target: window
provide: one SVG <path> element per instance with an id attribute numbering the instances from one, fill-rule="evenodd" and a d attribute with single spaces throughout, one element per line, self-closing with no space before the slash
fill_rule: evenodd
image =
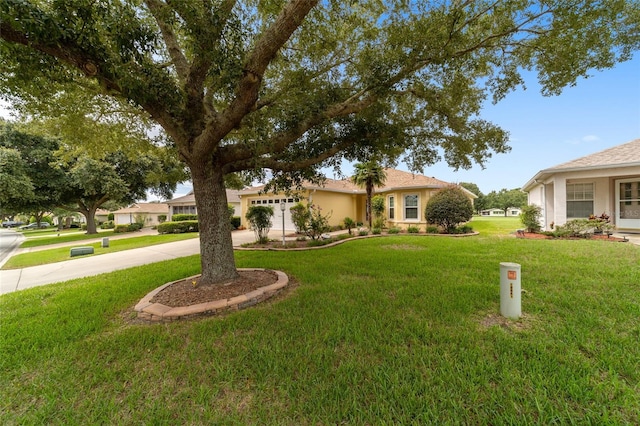
<path id="1" fill-rule="evenodd" d="M 574 184 L 567 184 L 566 188 L 567 210 L 567 219 L 578 218 L 587 218 L 594 213 L 594 187 L 593 183 L 578 183 Z"/>
<path id="2" fill-rule="evenodd" d="M 418 195 L 412 194 L 410 195 L 405 195 L 404 199 L 405 217 L 406 220 L 418 220 Z"/>
<path id="3" fill-rule="evenodd" d="M 389 219 L 395 219 L 395 200 L 394 196 L 389 196 L 388 199 L 388 204 L 389 208 L 388 215 Z"/>

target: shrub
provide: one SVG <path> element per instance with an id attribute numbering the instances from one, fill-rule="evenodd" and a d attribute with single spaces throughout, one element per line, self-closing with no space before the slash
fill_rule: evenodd
<path id="1" fill-rule="evenodd" d="M 372 234 L 376 235 L 380 235 L 381 233 L 381 228 L 373 228 L 372 230 Z"/>
<path id="2" fill-rule="evenodd" d="M 167 215 L 161 214 L 163 215 L 158 215 L 158 222 L 160 223 L 164 223 L 167 219 Z"/>
<path id="3" fill-rule="evenodd" d="M 412 234 L 419 233 L 419 228 L 418 226 L 410 225 L 412 226 L 408 226 L 407 231 L 409 233 L 414 233 Z"/>
<path id="4" fill-rule="evenodd" d="M 352 233 L 351 229 L 355 227 L 355 221 L 349 217 L 345 217 L 343 221 L 345 228 L 347 229 L 349 234 L 353 234 Z"/>
<path id="5" fill-rule="evenodd" d="M 385 201 L 383 195 L 377 195 L 372 198 L 372 202 L 371 206 L 373 215 L 375 219 L 373 225 L 374 228 L 383 228 L 386 220 L 384 213 L 385 213 Z"/>
<path id="6" fill-rule="evenodd" d="M 158 225 L 157 229 L 159 234 L 185 233 L 190 232 L 199 232 L 199 226 L 197 220 L 192 220 L 190 221 L 177 221 L 165 222 Z"/>
<path id="7" fill-rule="evenodd" d="M 366 229 L 361 229 L 358 231 L 358 235 L 361 236 L 367 236 L 369 233 L 370 232 Z"/>
<path id="8" fill-rule="evenodd" d="M 237 229 L 240 227 L 241 223 L 241 218 L 236 216 L 235 216 L 231 218 L 231 224 L 233 228 L 233 229 Z"/>
<path id="9" fill-rule="evenodd" d="M 176 214 L 172 216 L 172 221 L 176 222 L 185 221 L 190 221 L 197 220 L 197 215 L 195 214 Z"/>
<path id="10" fill-rule="evenodd" d="M 296 232 L 300 234 L 304 234 L 309 220 L 310 213 L 308 208 L 302 203 L 298 202 L 294 206 L 290 208 L 291 216 L 292 221 L 296 229 Z"/>
<path id="11" fill-rule="evenodd" d="M 430 198 L 425 209 L 425 217 L 427 222 L 436 224 L 442 227 L 445 233 L 451 233 L 459 223 L 466 222 L 472 218 L 473 212 L 473 207 L 470 200 L 461 189 L 455 186 L 449 186 L 439 191 Z"/>
<path id="12" fill-rule="evenodd" d="M 298 203 L 290 209 L 292 214 L 292 220 L 298 233 L 304 234 L 313 240 L 320 239 L 322 234 L 330 231 L 331 227 L 329 226 L 328 221 L 330 214 L 323 216 L 320 207 L 312 204 L 305 205 L 301 203 Z"/>
<path id="13" fill-rule="evenodd" d="M 393 228 L 389 228 L 387 232 L 389 234 L 399 234 L 400 232 L 400 228 L 396 227 L 391 227 Z"/>
<path id="14" fill-rule="evenodd" d="M 109 213 L 107 218 L 109 222 L 110 221 L 114 221 L 114 213 Z"/>
<path id="15" fill-rule="evenodd" d="M 534 205 L 527 205 L 522 208 L 522 212 L 520 215 L 520 219 L 522 223 L 525 227 L 528 232 L 539 232 L 541 228 L 540 222 L 541 212 L 541 207 Z"/>
<path id="16" fill-rule="evenodd" d="M 263 244 L 268 242 L 268 232 L 272 226 L 272 222 L 271 220 L 274 214 L 274 210 L 272 206 L 259 206 L 251 206 L 248 210 L 245 216 L 251 225 L 256 235 L 256 242 Z"/>
<path id="17" fill-rule="evenodd" d="M 556 226 L 556 231 L 555 233 L 559 236 L 565 236 L 587 238 L 593 234 L 594 228 L 593 224 L 589 220 L 585 219 L 574 219 L 567 222 L 561 226 Z"/>
<path id="18" fill-rule="evenodd" d="M 114 229 L 115 227 L 115 225 L 112 219 L 101 224 L 101 229 Z"/>
<path id="19" fill-rule="evenodd" d="M 426 232 L 429 234 L 438 234 L 440 231 L 438 227 L 436 226 L 427 226 L 426 228 Z"/>
<path id="20" fill-rule="evenodd" d="M 132 224 L 127 224 L 117 225 L 114 229 L 114 233 L 118 233 L 133 232 L 140 230 L 142 227 L 140 224 L 136 223 L 130 223 Z"/>

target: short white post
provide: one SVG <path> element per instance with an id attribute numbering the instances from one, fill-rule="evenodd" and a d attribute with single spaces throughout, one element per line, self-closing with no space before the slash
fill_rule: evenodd
<path id="1" fill-rule="evenodd" d="M 286 205 L 284 201 L 281 201 L 280 204 L 280 208 L 282 216 L 282 241 L 284 247 L 286 245 L 285 240 L 285 213 Z"/>
<path id="2" fill-rule="evenodd" d="M 502 316 L 509 318 L 521 318 L 521 265 L 516 263 L 502 262 L 500 265 L 500 312 Z"/>

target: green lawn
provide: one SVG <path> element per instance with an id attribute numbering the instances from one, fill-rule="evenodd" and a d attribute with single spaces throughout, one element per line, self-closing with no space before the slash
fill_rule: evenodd
<path id="1" fill-rule="evenodd" d="M 130 238 L 116 239 L 110 240 L 108 248 L 101 248 L 101 242 L 97 242 L 86 244 L 78 244 L 78 246 L 89 246 L 94 247 L 94 254 L 90 256 L 155 245 L 165 243 L 178 241 L 198 237 L 198 233 L 185 233 L 181 234 L 170 234 L 156 235 L 136 236 L 133 233 Z M 46 264 L 73 259 L 70 256 L 70 248 L 73 246 L 67 246 L 20 254 L 13 256 L 3 265 L 1 269 L 15 269 Z M 109 235 L 100 234 L 98 237 L 102 238 Z M 96 235 L 91 235 L 95 239 Z"/>
<path id="2" fill-rule="evenodd" d="M 277 300 L 225 316 L 160 325 L 129 324 L 130 310 L 146 293 L 161 284 L 199 272 L 198 255 L 0 296 L 0 411 L 5 424 L 436 424 L 640 424 L 640 248 L 631 244 L 596 241 L 554 241 L 518 239 L 488 232 L 492 222 L 480 220 L 473 226 L 484 227 L 488 236 L 441 238 L 405 235 L 352 241 L 327 249 L 299 252 L 237 252 L 238 267 L 263 267 L 284 270 L 298 284 Z M 507 261 L 522 264 L 523 319 L 493 326 L 499 314 L 499 263 Z"/>
<path id="3" fill-rule="evenodd" d="M 27 239 L 19 246 L 22 248 L 30 248 L 54 244 L 71 242 L 108 237 L 115 235 L 113 231 L 103 231 L 98 234 L 88 234 L 84 231 L 78 231 L 76 230 L 59 232 L 51 230 L 34 230 L 23 233 Z"/>

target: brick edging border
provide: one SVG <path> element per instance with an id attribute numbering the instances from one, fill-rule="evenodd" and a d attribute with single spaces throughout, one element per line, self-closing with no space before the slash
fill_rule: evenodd
<path id="1" fill-rule="evenodd" d="M 386 234 L 377 234 L 362 236 L 356 236 L 317 246 L 307 247 L 286 248 L 268 247 L 234 247 L 234 250 L 241 251 L 300 251 L 320 249 L 332 247 L 351 241 L 369 238 L 373 238 L 399 236 L 413 236 L 436 237 L 463 238 L 479 235 L 479 232 L 475 231 L 475 232 L 463 234 L 438 234 L 420 233 Z"/>
<path id="2" fill-rule="evenodd" d="M 228 299 L 224 299 L 187 306 L 175 307 L 171 307 L 158 303 L 150 303 L 154 296 L 167 287 L 177 282 L 185 280 L 184 278 L 167 283 L 155 289 L 147 294 L 134 308 L 139 319 L 154 322 L 168 322 L 205 315 L 214 315 L 227 311 L 240 310 L 257 304 L 271 297 L 279 292 L 288 285 L 289 281 L 288 276 L 282 271 L 270 270 L 278 275 L 275 283 L 257 289 L 243 295 L 236 296 Z M 238 268 L 238 271 L 264 271 L 267 269 L 259 268 Z M 186 279 L 192 279 L 200 276 L 199 274 Z"/>

